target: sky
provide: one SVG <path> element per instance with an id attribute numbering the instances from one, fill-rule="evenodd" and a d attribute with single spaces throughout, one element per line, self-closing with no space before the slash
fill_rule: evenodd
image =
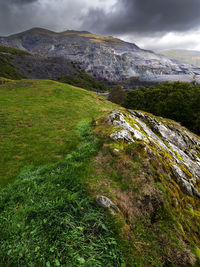
<path id="1" fill-rule="evenodd" d="M 86 30 L 94 33 L 117 37 L 129 42 L 135 43 L 142 48 L 158 51 L 168 49 L 185 49 L 200 50 L 200 0 L 0 0 L 0 36 L 5 36 L 26 30 L 35 27 L 40 27 L 59 32 L 69 29 L 78 30 Z"/>

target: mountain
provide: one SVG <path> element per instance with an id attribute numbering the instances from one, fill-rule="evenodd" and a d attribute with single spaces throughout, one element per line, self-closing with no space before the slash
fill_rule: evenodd
<path id="1" fill-rule="evenodd" d="M 176 122 L 149 114 L 145 112 L 125 109 L 108 101 L 93 92 L 50 80 L 37 80 L 24 79 L 17 81 L 5 80 L 5 84 L 0 85 L 0 152 L 0 179 L 2 185 L 0 189 L 0 261 L 3 266 L 64 266 L 70 262 L 70 266 L 108 266 L 115 267 L 154 266 L 197 267 L 200 263 L 200 149 L 200 138 Z"/>
<path id="2" fill-rule="evenodd" d="M 84 71 L 99 79 L 103 79 L 109 82 L 114 83 L 123 82 L 124 86 L 130 87 L 134 84 L 139 84 L 143 82 L 176 81 L 174 80 L 185 81 L 192 81 L 195 74 L 198 81 L 200 73 L 200 69 L 191 65 L 178 63 L 169 59 L 164 56 L 156 54 L 151 51 L 141 49 L 134 44 L 125 42 L 119 39 L 109 36 L 107 37 L 83 31 L 66 31 L 59 33 L 39 28 L 33 28 L 33 29 L 20 33 L 6 37 L 0 37 L 0 44 L 17 48 L 22 49 L 29 52 L 38 54 L 47 57 L 62 57 L 76 65 Z"/>
<path id="3" fill-rule="evenodd" d="M 175 60 L 180 63 L 189 64 L 193 65 L 197 67 L 200 67 L 200 51 L 188 50 L 173 49 L 171 50 L 165 50 L 158 53 L 161 54 L 173 60 Z"/>

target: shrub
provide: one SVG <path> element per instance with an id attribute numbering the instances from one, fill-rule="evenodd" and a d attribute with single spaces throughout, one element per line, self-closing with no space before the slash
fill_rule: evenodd
<path id="1" fill-rule="evenodd" d="M 124 89 L 120 86 L 114 86 L 110 91 L 109 95 L 108 100 L 110 100 L 110 101 L 120 105 L 123 104 L 125 100 L 127 95 Z"/>

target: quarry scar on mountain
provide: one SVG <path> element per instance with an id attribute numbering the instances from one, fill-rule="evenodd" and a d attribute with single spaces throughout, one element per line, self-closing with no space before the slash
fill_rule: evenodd
<path id="1" fill-rule="evenodd" d="M 0 45 L 4 45 L 18 48 L 32 53 L 36 53 L 43 56 L 54 57 L 62 57 L 74 63 L 83 71 L 99 79 L 102 79 L 113 83 L 122 82 L 125 87 L 129 87 L 146 82 L 153 83 L 153 82 L 174 81 L 193 81 L 194 75 L 197 82 L 199 81 L 200 70 L 199 68 L 188 64 L 178 63 L 162 55 L 157 54 L 151 51 L 140 49 L 136 44 L 125 42 L 116 38 L 97 35 L 88 32 L 66 31 L 58 33 L 39 28 L 33 28 L 33 29 L 17 34 L 6 37 L 0 37 Z M 133 84 L 127 85 L 126 80 L 132 79 Z"/>

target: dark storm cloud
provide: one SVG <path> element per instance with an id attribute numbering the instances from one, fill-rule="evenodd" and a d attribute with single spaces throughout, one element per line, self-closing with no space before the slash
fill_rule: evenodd
<path id="1" fill-rule="evenodd" d="M 165 33 L 169 31 L 180 32 L 192 30 L 199 26 L 200 26 L 200 0 L 118 0 L 116 4 L 113 6 L 113 10 L 106 12 L 101 9 L 90 9 L 84 22 L 83 27 L 103 33 L 122 34 L 128 33 L 147 34 Z"/>
<path id="2" fill-rule="evenodd" d="M 9 3 L 12 4 L 20 5 L 34 3 L 32 2 L 36 2 L 39 0 L 8 0 Z"/>
<path id="3" fill-rule="evenodd" d="M 41 27 L 56 31 L 63 31 L 67 29 L 80 30 L 88 30 L 95 33 L 100 33 L 110 35 L 115 35 L 128 41 L 135 42 L 145 48 L 153 47 L 157 48 L 157 44 L 162 47 L 171 45 L 181 48 L 182 44 L 180 42 L 184 41 L 186 46 L 195 48 L 200 36 L 200 32 L 196 29 L 200 28 L 200 0 L 91 0 L 0 0 L 0 36 L 8 35 L 35 27 Z M 192 45 L 187 45 L 189 41 Z M 181 38 L 179 35 L 185 35 Z M 188 32 L 190 30 L 190 37 Z M 168 35 L 172 33 L 175 35 Z"/>

